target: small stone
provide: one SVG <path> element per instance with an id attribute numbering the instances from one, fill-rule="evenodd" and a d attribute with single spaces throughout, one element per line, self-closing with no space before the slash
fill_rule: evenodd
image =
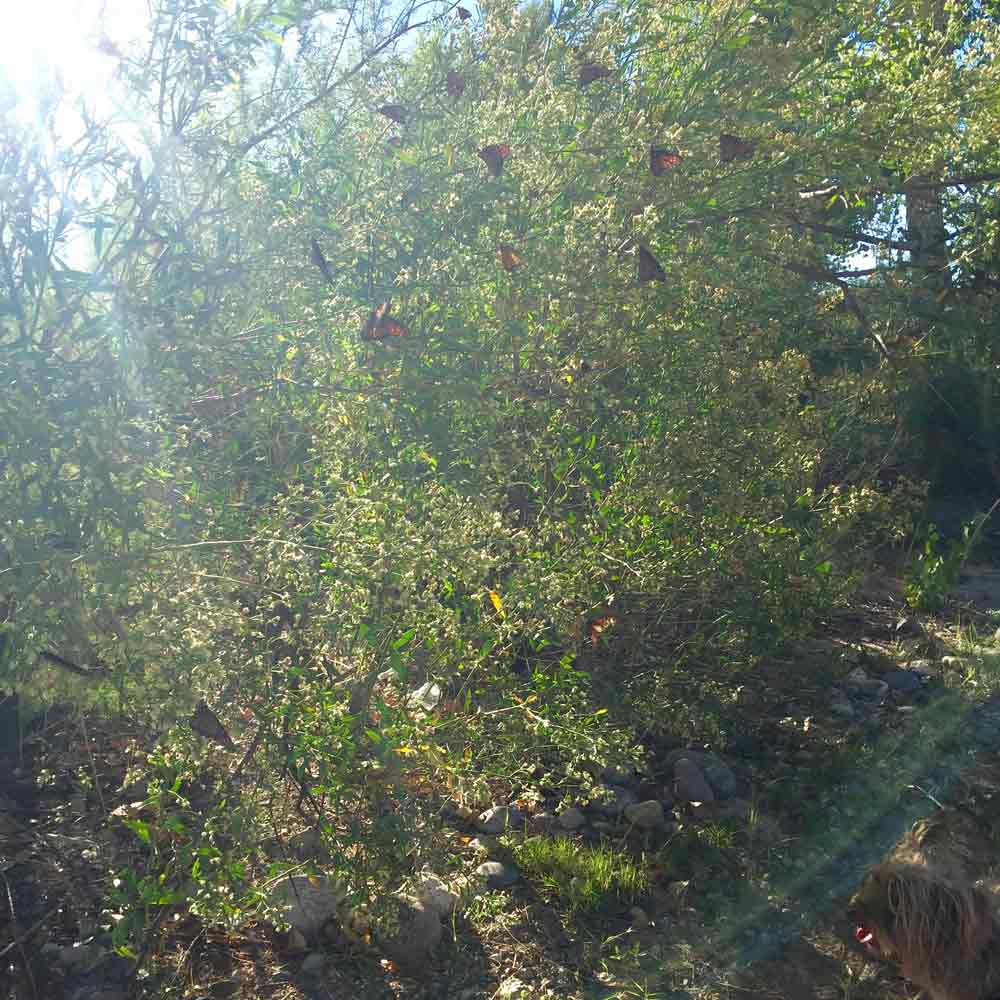
<path id="1" fill-rule="evenodd" d="M 311 876 L 290 876 L 277 884 L 271 892 L 270 900 L 285 921 L 307 938 L 317 934 L 326 922 L 337 915 L 341 904 L 345 898 L 345 892 L 338 883 L 325 877 Z"/>
<path id="2" fill-rule="evenodd" d="M 880 704 L 884 699 L 888 693 L 889 689 L 888 685 L 885 681 L 874 679 L 868 679 L 868 680 L 852 688 L 853 693 L 862 698 Z"/>
<path id="3" fill-rule="evenodd" d="M 625 818 L 632 824 L 641 829 L 655 829 L 663 826 L 665 820 L 663 806 L 658 800 L 648 800 L 627 806 L 625 810 Z"/>
<path id="4" fill-rule="evenodd" d="M 626 786 L 632 783 L 634 777 L 633 773 L 622 768 L 610 766 L 605 768 L 601 772 L 601 779 L 610 785 Z"/>
<path id="5" fill-rule="evenodd" d="M 419 976 L 426 973 L 428 962 L 443 936 L 441 921 L 438 914 L 418 901 L 399 898 L 397 902 L 397 912 L 380 926 L 376 936 L 379 945 L 386 955 L 407 975 Z"/>
<path id="6" fill-rule="evenodd" d="M 734 798 L 723 801 L 703 802 L 695 804 L 692 809 L 692 814 L 695 819 L 702 822 L 745 821 L 749 815 L 751 807 L 748 801 L 738 798 Z"/>
<path id="7" fill-rule="evenodd" d="M 910 693 L 917 690 L 922 686 L 923 680 L 919 674 L 911 670 L 899 669 L 887 672 L 882 678 L 889 688 L 900 693 Z"/>
<path id="8" fill-rule="evenodd" d="M 300 966 L 300 970 L 303 975 L 310 976 L 319 976 L 322 972 L 325 965 L 325 956 L 320 953 L 314 952 L 305 956 Z"/>
<path id="9" fill-rule="evenodd" d="M 856 713 L 854 707 L 846 698 L 840 697 L 834 697 L 830 703 L 830 709 L 831 713 L 841 718 L 850 719 L 854 718 Z"/>
<path id="10" fill-rule="evenodd" d="M 621 816 L 627 806 L 637 801 L 636 795 L 629 789 L 607 785 L 603 785 L 596 788 L 590 804 L 606 817 L 614 819 Z"/>
<path id="11" fill-rule="evenodd" d="M 66 968 L 77 969 L 92 965 L 101 957 L 99 948 L 92 944 L 86 945 L 80 944 L 61 946 L 53 942 L 48 942 L 41 949 L 43 955 L 49 960 Z"/>
<path id="12" fill-rule="evenodd" d="M 478 825 L 483 832 L 490 834 L 497 834 L 502 833 L 509 829 L 520 829 L 524 824 L 524 815 L 517 807 L 499 806 L 488 810 L 481 814 L 478 820 Z"/>
<path id="13" fill-rule="evenodd" d="M 674 763 L 674 771 L 675 781 L 674 792 L 677 799 L 681 801 L 692 802 L 712 802 L 716 798 L 713 791 L 701 769 L 689 758 L 682 757 Z"/>
<path id="14" fill-rule="evenodd" d="M 929 659 L 921 658 L 910 661 L 907 669 L 924 677 L 932 676 L 935 672 L 935 664 Z"/>
<path id="15" fill-rule="evenodd" d="M 894 628 L 895 634 L 900 637 L 922 635 L 924 630 L 920 622 L 913 618 L 907 617 L 902 617 L 897 622 Z"/>
<path id="16" fill-rule="evenodd" d="M 514 884 L 520 880 L 520 874 L 515 867 L 495 861 L 487 861 L 478 866 L 474 874 L 484 881 L 488 889 L 502 889 Z"/>
<path id="17" fill-rule="evenodd" d="M 412 692 L 406 701 L 409 708 L 421 708 L 428 712 L 433 710 L 441 699 L 442 692 L 440 686 L 432 681 L 428 681 Z"/>
<path id="18" fill-rule="evenodd" d="M 460 900 L 459 895 L 451 890 L 444 881 L 432 873 L 424 876 L 417 888 L 417 896 L 423 904 L 435 912 L 442 918 L 450 917 L 458 907 Z"/>
<path id="19" fill-rule="evenodd" d="M 539 833 L 548 833 L 553 829 L 556 823 L 556 818 L 551 812 L 545 811 L 540 812 L 529 815 L 528 822 L 533 831 Z"/>
<path id="20" fill-rule="evenodd" d="M 731 769 L 721 760 L 716 759 L 708 761 L 702 765 L 703 772 L 716 797 L 721 799 L 730 798 L 736 794 L 737 786 L 737 780 Z"/>
<path id="21" fill-rule="evenodd" d="M 558 814 L 557 821 L 562 828 L 567 831 L 574 831 L 583 826 L 586 822 L 586 818 L 583 812 L 577 808 L 572 806 L 563 810 Z"/>

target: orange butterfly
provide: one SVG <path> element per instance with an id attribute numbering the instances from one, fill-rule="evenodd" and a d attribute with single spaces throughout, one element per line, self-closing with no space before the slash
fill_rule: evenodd
<path id="1" fill-rule="evenodd" d="M 604 632 L 615 624 L 615 618 L 610 615 L 601 617 L 593 619 L 589 624 L 588 631 L 591 644 L 596 646 Z"/>
<path id="2" fill-rule="evenodd" d="M 640 283 L 652 281 L 666 281 L 666 276 L 664 270 L 654 255 L 644 247 L 640 246 L 638 258 L 638 279 Z"/>
<path id="3" fill-rule="evenodd" d="M 320 246 L 314 238 L 311 242 L 311 257 L 312 263 L 316 265 L 324 277 L 330 285 L 334 285 L 334 278 L 328 262 Z"/>
<path id="4" fill-rule="evenodd" d="M 228 750 L 235 751 L 237 747 L 220 721 L 204 700 L 200 700 L 189 722 L 191 727 L 194 732 L 222 746 Z"/>
<path id="5" fill-rule="evenodd" d="M 504 244 L 499 247 L 501 258 L 501 262 L 504 269 L 508 272 L 512 272 L 521 266 L 523 262 L 521 257 L 510 244 Z"/>
<path id="6" fill-rule="evenodd" d="M 491 175 L 498 178 L 502 174 L 505 160 L 511 156 L 512 152 L 511 147 L 506 144 L 492 144 L 481 149 L 478 154 L 480 158 L 484 161 Z"/>
<path id="7" fill-rule="evenodd" d="M 651 173 L 655 176 L 660 176 L 668 170 L 678 166 L 681 162 L 681 157 L 679 153 L 665 149 L 656 147 L 651 145 L 649 152 L 649 163 Z"/>
<path id="8" fill-rule="evenodd" d="M 587 62 L 580 66 L 579 73 L 579 87 L 584 88 L 596 81 L 612 75 L 612 70 L 607 67 L 600 64 Z"/>
<path id="9" fill-rule="evenodd" d="M 403 105 L 397 104 L 385 104 L 378 108 L 378 112 L 398 124 L 405 124 L 408 117 L 408 111 Z"/>
<path id="10" fill-rule="evenodd" d="M 466 84 L 463 76 L 459 73 L 453 70 L 449 70 L 447 74 L 446 90 L 448 95 L 455 99 L 461 98 L 464 92 Z"/>
<path id="11" fill-rule="evenodd" d="M 409 330 L 389 314 L 391 306 L 391 301 L 386 301 L 376 308 L 369 316 L 361 332 L 361 339 L 365 341 L 383 341 L 387 336 L 396 337 L 403 337 L 409 335 Z"/>
<path id="12" fill-rule="evenodd" d="M 734 135 L 722 133 L 720 137 L 720 162 L 725 163 L 736 160 L 749 159 L 753 156 L 756 144 L 752 141 L 744 140 Z"/>

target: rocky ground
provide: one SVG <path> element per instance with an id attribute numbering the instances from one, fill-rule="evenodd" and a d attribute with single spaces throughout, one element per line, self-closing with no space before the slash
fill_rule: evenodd
<path id="1" fill-rule="evenodd" d="M 599 768 L 591 793 L 577 801 L 500 802 L 480 815 L 448 813 L 451 850 L 464 859 L 461 874 L 425 878 L 413 898 L 399 899 L 395 923 L 370 927 L 345 907 L 337 884 L 303 876 L 281 879 L 272 888 L 293 930 L 279 934 L 266 925 L 226 930 L 206 926 L 174 907 L 162 921 L 152 920 L 148 949 L 161 971 L 155 982 L 136 976 L 137 956 L 117 955 L 111 945 L 108 870 L 125 868 L 136 837 L 124 821 L 141 816 L 142 790 L 122 788 L 129 762 L 149 744 L 148 734 L 97 718 L 52 711 L 21 741 L 12 698 L 0 705 L 1 754 L 7 761 L 0 784 L 0 999 L 11 1000 L 122 1000 L 141 997 L 407 998 L 593 998 L 864 997 L 913 995 L 902 981 L 853 953 L 842 919 L 843 906 L 867 866 L 883 855 L 913 820 L 941 803 L 966 805 L 985 816 L 1000 810 L 1000 701 L 992 694 L 1000 679 L 1000 573 L 993 563 L 967 567 L 945 615 L 917 617 L 906 611 L 899 582 L 886 573 L 869 579 L 850 615 L 825 624 L 822 634 L 765 665 L 737 693 L 740 721 L 719 745 L 687 745 L 663 739 L 635 769 Z M 584 911 L 566 903 L 579 886 L 545 877 L 554 858 L 527 849 L 540 835 L 565 837 L 579 849 L 611 845 L 643 873 L 632 897 Z M 306 862 L 319 848 L 305 834 L 293 848 Z"/>

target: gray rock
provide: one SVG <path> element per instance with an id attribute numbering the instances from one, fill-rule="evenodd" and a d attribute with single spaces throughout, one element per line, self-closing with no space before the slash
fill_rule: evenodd
<path id="1" fill-rule="evenodd" d="M 625 818 L 632 824 L 641 829 L 655 829 L 663 826 L 665 819 L 663 806 L 658 800 L 648 800 L 625 807 Z"/>
<path id="2" fill-rule="evenodd" d="M 376 940 L 382 951 L 407 975 L 420 976 L 426 974 L 428 964 L 443 935 L 441 920 L 437 913 L 419 901 L 399 898 L 387 917 L 380 923 L 376 933 Z"/>
<path id="3" fill-rule="evenodd" d="M 612 819 L 620 816 L 629 805 L 634 804 L 637 800 L 637 796 L 630 789 L 608 785 L 603 785 L 596 788 L 591 804 L 603 815 Z"/>
<path id="4" fill-rule="evenodd" d="M 102 957 L 101 949 L 93 944 L 59 945 L 53 942 L 47 942 L 41 949 L 42 955 L 49 961 L 69 969 L 80 969 L 92 966 Z"/>
<path id="5" fill-rule="evenodd" d="M 707 762 L 702 765 L 702 770 L 717 799 L 732 798 L 737 792 L 737 780 L 731 769 L 722 760 L 716 759 Z"/>
<path id="6" fill-rule="evenodd" d="M 301 964 L 300 970 L 303 975 L 310 976 L 319 976 L 322 972 L 324 968 L 326 960 L 324 955 L 316 951 L 305 956 Z"/>
<path id="7" fill-rule="evenodd" d="M 897 669 L 888 672 L 881 677 L 890 689 L 902 693 L 910 693 L 919 689 L 923 682 L 921 675 L 911 670 Z"/>
<path id="8" fill-rule="evenodd" d="M 481 814 L 478 820 L 478 825 L 483 832 L 490 834 L 498 834 L 510 829 L 520 829 L 524 824 L 524 815 L 517 807 L 499 806 L 488 810 Z"/>
<path id="9" fill-rule="evenodd" d="M 693 807 L 692 814 L 696 820 L 703 822 L 746 821 L 750 811 L 750 803 L 740 798 L 732 798 L 724 801 L 702 802 Z"/>
<path id="10" fill-rule="evenodd" d="M 539 833 L 548 833 L 556 826 L 556 818 L 551 812 L 545 811 L 530 814 L 528 818 L 528 823 L 533 831 Z"/>
<path id="11" fill-rule="evenodd" d="M 604 768 L 601 772 L 601 779 L 605 782 L 611 785 L 626 786 L 630 785 L 634 780 L 634 773 L 625 769 L 612 766 Z"/>
<path id="12" fill-rule="evenodd" d="M 920 622 L 913 618 L 904 617 L 899 619 L 894 628 L 894 632 L 898 637 L 907 636 L 916 636 L 924 634 L 924 630 Z"/>
<path id="13" fill-rule="evenodd" d="M 572 806 L 563 810 L 558 814 L 557 821 L 560 826 L 565 830 L 570 831 L 574 831 L 583 826 L 586 822 L 586 818 L 583 812 L 577 808 Z"/>
<path id="14" fill-rule="evenodd" d="M 934 662 L 931 659 L 921 658 L 910 661 L 907 669 L 924 677 L 929 677 L 934 675 L 936 671 Z"/>
<path id="15" fill-rule="evenodd" d="M 854 706 L 843 695 L 838 695 L 831 699 L 830 706 L 831 713 L 839 717 L 846 719 L 853 719 L 856 713 Z"/>
<path id="16" fill-rule="evenodd" d="M 735 776 L 730 768 L 721 757 L 712 752 L 687 749 L 673 751 L 666 756 L 665 761 L 666 766 L 673 769 L 675 780 L 677 776 L 676 765 L 679 760 L 685 759 L 696 765 L 711 788 L 715 797 L 729 797 L 735 794 L 737 784 Z M 673 790 L 676 794 L 676 782 Z"/>
<path id="17" fill-rule="evenodd" d="M 514 866 L 508 865 L 495 861 L 487 861 L 478 866 L 474 874 L 484 881 L 488 889 L 502 889 L 514 884 L 520 880 L 520 874 Z"/>
<path id="18" fill-rule="evenodd" d="M 678 800 L 686 802 L 712 802 L 715 798 L 714 793 L 703 772 L 694 761 L 686 757 L 681 757 L 674 764 L 674 775 L 675 779 L 674 794 Z"/>
<path id="19" fill-rule="evenodd" d="M 600 820 L 594 820 L 591 826 L 591 830 L 599 834 L 611 835 L 617 833 L 621 826 L 617 823 L 612 821 Z"/>
<path id="20" fill-rule="evenodd" d="M 307 938 L 316 935 L 327 921 L 338 915 L 339 908 L 345 897 L 344 889 L 333 880 L 323 877 L 290 876 L 278 883 L 271 891 L 270 902 L 278 911 L 280 917 Z"/>
<path id="21" fill-rule="evenodd" d="M 451 890 L 443 880 L 436 875 L 428 874 L 422 878 L 417 888 L 417 894 L 420 901 L 427 907 L 435 912 L 442 918 L 450 917 L 456 910 L 460 902 L 459 894 Z"/>
<path id="22" fill-rule="evenodd" d="M 310 828 L 290 837 L 288 843 L 289 853 L 299 861 L 314 861 L 321 862 L 329 860 L 329 852 L 319 831 L 315 828 Z"/>

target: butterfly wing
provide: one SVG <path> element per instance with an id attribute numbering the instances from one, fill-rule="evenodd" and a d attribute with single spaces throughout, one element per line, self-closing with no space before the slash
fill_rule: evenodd
<path id="1" fill-rule="evenodd" d="M 369 316 L 361 331 L 361 339 L 365 341 L 373 341 L 383 339 L 382 322 L 390 307 L 390 302 L 386 301 L 374 309 Z"/>
<path id="2" fill-rule="evenodd" d="M 406 108 L 399 104 L 385 104 L 378 108 L 378 112 L 398 124 L 405 124 L 408 117 L 408 113 Z"/>
<path id="3" fill-rule="evenodd" d="M 521 257 L 510 244 L 505 244 L 500 247 L 501 262 L 503 267 L 507 272 L 511 272 L 520 267 L 523 262 Z"/>
<path id="4" fill-rule="evenodd" d="M 313 263 L 321 272 L 323 276 L 330 285 L 334 285 L 334 278 L 328 262 L 322 250 L 317 241 L 314 238 L 311 242 L 311 259 Z"/>
<path id="5" fill-rule="evenodd" d="M 649 155 L 650 170 L 653 175 L 658 177 L 664 174 L 668 170 L 677 166 L 681 163 L 681 158 L 679 153 L 651 145 Z"/>
<path id="6" fill-rule="evenodd" d="M 584 88 L 598 80 L 611 76 L 613 72 L 608 67 L 595 63 L 584 63 L 579 70 L 579 87 Z"/>
<path id="7" fill-rule="evenodd" d="M 471 18 L 472 16 L 471 12 L 467 9 L 459 5 L 456 9 L 459 19 L 464 22 Z"/>
<path id="8" fill-rule="evenodd" d="M 236 745 L 218 718 L 203 699 L 198 704 L 190 720 L 191 727 L 194 732 L 230 750 L 237 750 Z"/>
<path id="9" fill-rule="evenodd" d="M 651 281 L 666 281 L 666 276 L 664 270 L 654 255 L 644 247 L 640 246 L 638 260 L 638 279 L 640 283 L 645 283 Z"/>
<path id="10" fill-rule="evenodd" d="M 756 146 L 753 142 L 745 140 L 735 135 L 723 133 L 720 137 L 720 161 L 723 163 L 752 158 Z"/>
<path id="11" fill-rule="evenodd" d="M 506 144 L 491 144 L 481 149 L 478 154 L 484 161 L 491 175 L 498 178 L 503 173 L 504 161 L 511 156 L 511 147 Z"/>
<path id="12" fill-rule="evenodd" d="M 389 316 L 385 316 L 380 324 L 380 328 L 382 332 L 382 337 L 386 336 L 395 337 L 404 337 L 409 335 L 409 329 L 394 318 Z"/>

